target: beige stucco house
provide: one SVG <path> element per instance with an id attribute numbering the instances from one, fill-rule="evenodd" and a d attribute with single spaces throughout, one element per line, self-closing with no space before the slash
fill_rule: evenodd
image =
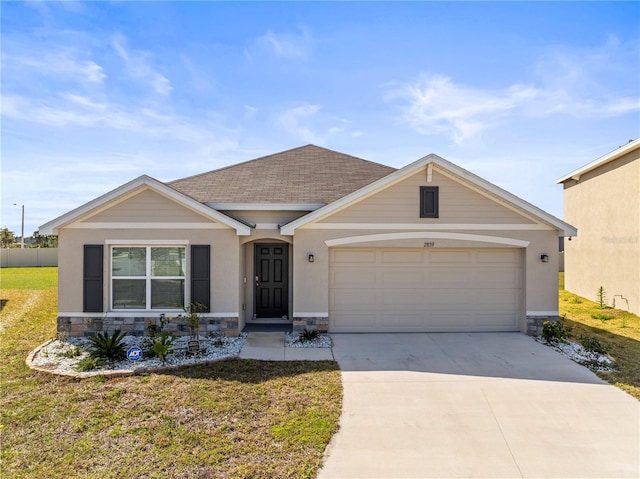
<path id="1" fill-rule="evenodd" d="M 575 228 L 433 153 L 398 170 L 312 145 L 306 146 L 164 184 L 144 175 L 44 225 L 40 232 L 59 235 L 59 306 L 58 329 L 73 335 L 86 335 L 102 329 L 118 329 L 142 335 L 145 325 L 162 314 L 177 315 L 185 305 L 197 302 L 205 306 L 205 330 L 237 334 L 249 323 L 264 322 L 292 324 L 294 330 L 313 328 L 333 332 L 537 331 L 544 320 L 558 317 L 558 236 L 576 236 Z"/>
<path id="2" fill-rule="evenodd" d="M 561 178 L 558 182 L 564 185 L 565 220 L 576 226 L 580 235 L 565 242 L 565 289 L 592 300 L 597 300 L 597 290 L 602 286 L 606 294 L 608 304 L 640 315 L 640 139 L 636 139 Z"/>

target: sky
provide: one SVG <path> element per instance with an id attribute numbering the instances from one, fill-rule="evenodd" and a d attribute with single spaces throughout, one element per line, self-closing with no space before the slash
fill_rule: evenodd
<path id="1" fill-rule="evenodd" d="M 20 234 L 22 204 L 25 211 L 25 236 L 31 235 L 41 225 L 141 175 L 170 181 L 311 143 L 379 163 L 400 168 L 433 152 L 562 219 L 563 213 L 561 177 L 640 136 L 640 2 L 148 2 L 112 1 L 78 2 L 0 1 L 1 101 L 1 226 Z"/>

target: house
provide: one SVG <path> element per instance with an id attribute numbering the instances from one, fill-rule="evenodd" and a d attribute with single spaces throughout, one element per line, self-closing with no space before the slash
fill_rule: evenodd
<path id="1" fill-rule="evenodd" d="M 292 324 L 295 331 L 310 328 L 332 332 L 538 331 L 543 321 L 558 317 L 558 236 L 576 236 L 576 229 L 519 198 L 432 153 L 398 170 L 313 145 L 308 145 L 206 173 L 165 183 L 144 175 L 44 225 L 40 232 L 59 235 L 59 330 L 75 336 L 116 329 L 139 334 L 162 313 L 176 316 L 186 304 L 204 304 L 205 329 L 236 336 L 248 323 L 269 322 Z"/>
<path id="2" fill-rule="evenodd" d="M 640 315 L 640 139 L 636 139 L 559 179 L 564 188 L 565 219 L 579 229 L 580 235 L 565 242 L 565 288 L 585 298 L 597 301 L 597 292 L 601 286 L 604 290 L 607 304 Z"/>

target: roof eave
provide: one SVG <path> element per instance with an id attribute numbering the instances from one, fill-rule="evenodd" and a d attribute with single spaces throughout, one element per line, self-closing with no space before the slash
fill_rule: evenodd
<path id="1" fill-rule="evenodd" d="M 597 168 L 617 159 L 634 150 L 640 148 L 640 138 L 629 142 L 626 144 L 602 156 L 588 164 L 578 169 L 559 179 L 556 183 L 559 184 L 563 183 L 569 180 L 579 181 L 581 176 Z"/>
<path id="2" fill-rule="evenodd" d="M 251 235 L 250 227 L 199 202 L 155 179 L 146 175 L 143 175 L 135 179 L 56 218 L 40 227 L 40 233 L 50 235 L 57 235 L 60 229 L 91 213 L 91 212 L 124 195 L 131 193 L 140 188 L 146 186 L 205 216 L 222 223 L 236 230 L 239 236 Z"/>

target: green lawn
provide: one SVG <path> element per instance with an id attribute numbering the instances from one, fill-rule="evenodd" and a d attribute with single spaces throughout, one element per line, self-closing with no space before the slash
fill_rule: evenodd
<path id="1" fill-rule="evenodd" d="M 0 315 L 0 445 L 0 477 L 23 478 L 110 478 L 133 477 L 162 478 L 294 478 L 314 477 L 321 463 L 323 451 L 338 426 L 342 393 L 340 374 L 336 362 L 268 362 L 232 360 L 207 366 L 187 367 L 168 373 L 122 378 L 77 380 L 31 371 L 24 363 L 26 355 L 38 345 L 55 336 L 57 268 L 28 269 L 2 269 L 2 298 L 4 307 Z"/>
<path id="2" fill-rule="evenodd" d="M 601 309 L 598 303 L 580 297 L 564 289 L 564 273 L 560 273 L 559 307 L 561 315 L 566 315 L 567 324 L 572 327 L 572 336 L 576 341 L 582 336 L 589 336 L 594 337 L 608 346 L 609 354 L 616 360 L 617 372 L 597 373 L 600 377 L 622 389 L 640 400 L 640 317 L 625 311 L 609 308 Z M 604 316 L 612 319 L 597 319 Z"/>

